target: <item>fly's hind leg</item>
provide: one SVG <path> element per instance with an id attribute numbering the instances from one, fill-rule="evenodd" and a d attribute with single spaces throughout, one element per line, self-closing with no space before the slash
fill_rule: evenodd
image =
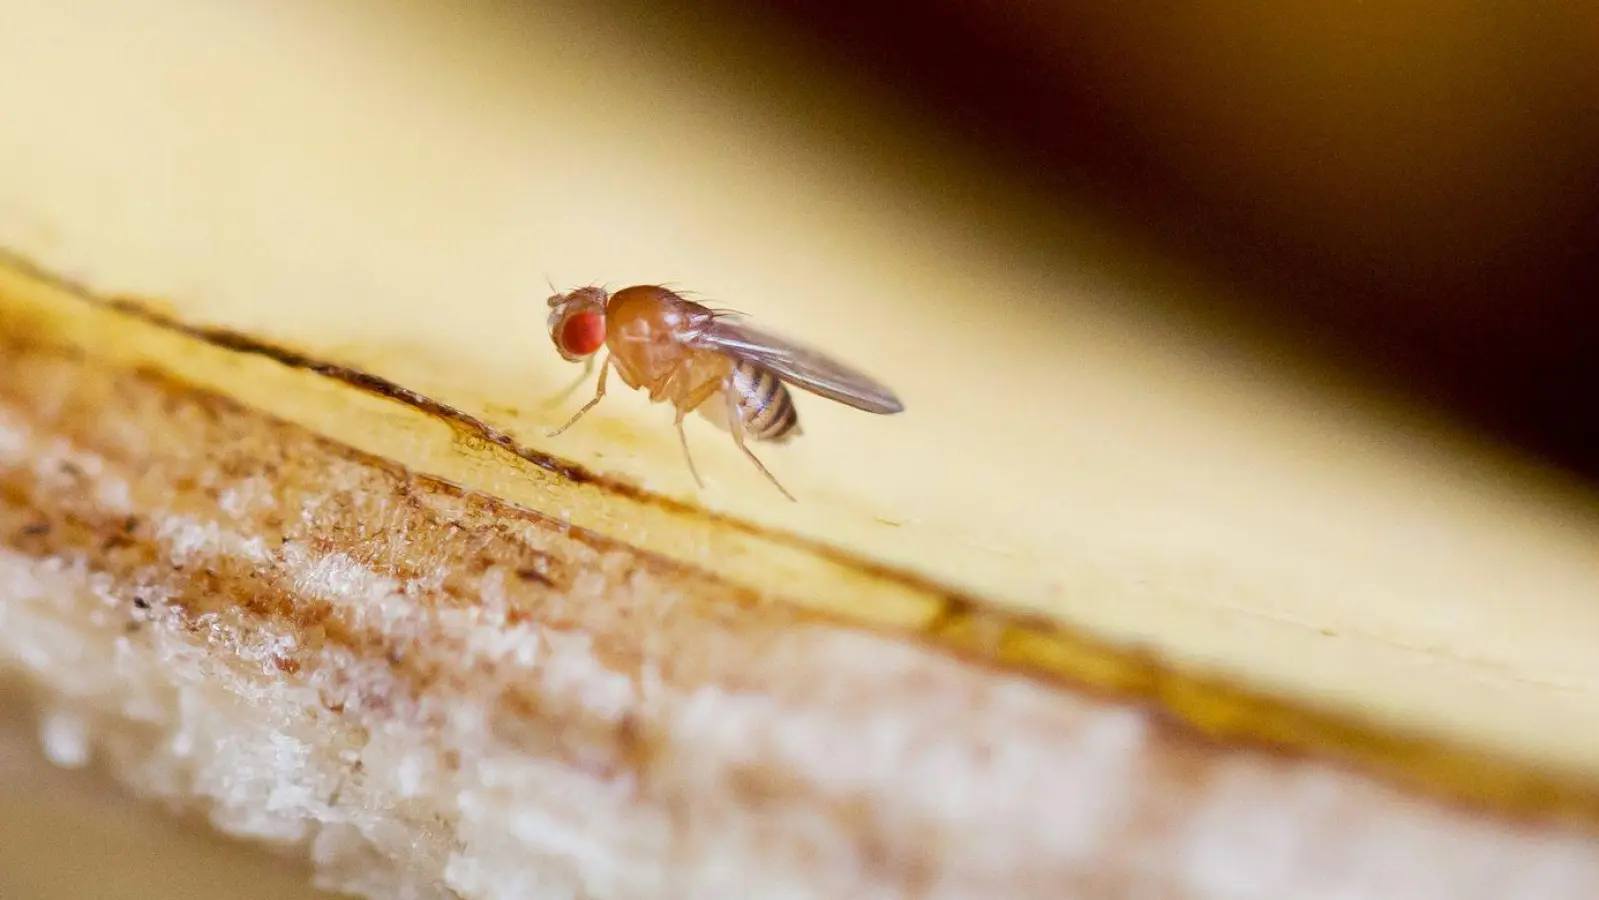
<path id="1" fill-rule="evenodd" d="M 739 448 L 774 486 L 791 502 L 797 502 L 796 498 L 789 493 L 747 445 L 743 419 L 743 412 L 733 391 L 728 389 L 727 394 L 729 429 L 735 442 Z"/>
<path id="2" fill-rule="evenodd" d="M 556 437 L 569 428 L 601 401 L 606 393 L 607 374 L 611 364 L 611 358 L 609 353 L 601 367 L 594 397 L 587 403 L 564 424 L 559 428 L 547 433 L 547 437 Z"/>

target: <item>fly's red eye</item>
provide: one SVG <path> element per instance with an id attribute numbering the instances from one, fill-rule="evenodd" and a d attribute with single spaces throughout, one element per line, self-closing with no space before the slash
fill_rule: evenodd
<path id="1" fill-rule="evenodd" d="M 605 341 L 606 329 L 603 314 L 595 312 L 579 312 L 566 317 L 560 328 L 560 348 L 568 354 L 580 357 L 590 355 L 598 351 Z"/>

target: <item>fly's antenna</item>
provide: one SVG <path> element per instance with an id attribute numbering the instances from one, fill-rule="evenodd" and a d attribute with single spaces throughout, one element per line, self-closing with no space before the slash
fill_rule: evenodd
<path id="1" fill-rule="evenodd" d="M 557 298 L 562 297 L 562 292 L 553 285 L 553 282 L 547 272 L 544 275 L 547 284 L 551 293 L 547 299 L 548 304 L 553 308 L 557 305 Z"/>

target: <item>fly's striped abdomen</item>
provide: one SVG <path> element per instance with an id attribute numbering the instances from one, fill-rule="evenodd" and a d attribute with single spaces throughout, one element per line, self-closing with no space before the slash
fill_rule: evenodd
<path id="1" fill-rule="evenodd" d="M 775 443 L 781 443 L 799 434 L 797 411 L 787 386 L 772 372 L 747 362 L 737 361 L 730 378 L 730 388 L 735 398 L 745 434 L 751 440 Z"/>

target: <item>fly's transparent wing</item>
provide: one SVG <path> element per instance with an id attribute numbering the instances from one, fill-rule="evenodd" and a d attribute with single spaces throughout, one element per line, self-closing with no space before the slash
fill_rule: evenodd
<path id="1" fill-rule="evenodd" d="M 896 413 L 903 410 L 903 404 L 887 387 L 864 374 L 816 350 L 757 328 L 737 319 L 719 315 L 698 329 L 691 342 L 703 348 L 722 352 L 766 369 L 792 385 L 864 411 L 882 414 Z"/>

